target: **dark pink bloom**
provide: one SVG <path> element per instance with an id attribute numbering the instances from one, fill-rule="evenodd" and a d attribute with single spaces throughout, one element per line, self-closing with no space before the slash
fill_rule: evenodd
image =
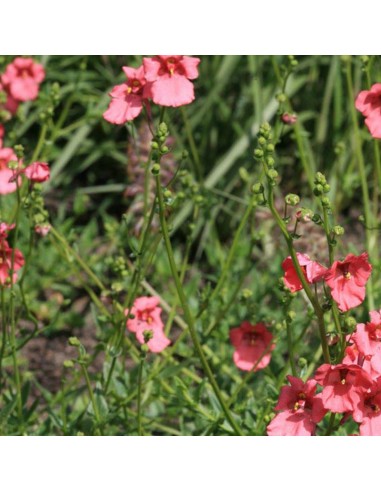
<path id="1" fill-rule="evenodd" d="M 360 436 L 381 436 L 381 377 L 379 377 L 373 384 L 369 392 L 363 394 L 359 404 L 355 411 L 353 413 L 353 419 L 360 424 Z"/>
<path id="2" fill-rule="evenodd" d="M 335 261 L 325 275 L 325 281 L 330 288 L 332 297 L 336 302 L 340 310 L 344 312 L 361 304 L 365 297 L 365 287 L 372 271 L 372 267 L 368 260 L 368 253 L 362 253 L 359 257 L 349 253 L 343 261 Z"/>
<path id="3" fill-rule="evenodd" d="M 172 342 L 165 336 L 163 323 L 161 319 L 161 309 L 159 306 L 160 299 L 157 297 L 145 297 L 144 296 L 136 299 L 130 312 L 135 318 L 128 318 L 126 323 L 127 329 L 135 334 L 137 339 L 142 344 L 146 342 L 144 340 L 146 332 L 150 332 L 151 338 L 147 343 L 148 346 L 151 352 L 157 353 L 162 351 Z M 130 315 L 127 309 L 125 312 L 126 316 Z"/>
<path id="4" fill-rule="evenodd" d="M 0 285 L 11 285 L 11 280 L 10 276 L 12 268 L 12 257 L 14 254 L 13 275 L 13 284 L 17 279 L 17 272 L 21 269 L 24 264 L 24 258 L 21 252 L 17 249 L 13 250 L 8 244 L 4 239 L 0 244 Z"/>
<path id="5" fill-rule="evenodd" d="M 0 245 L 2 240 L 6 239 L 9 231 L 15 228 L 15 224 L 9 224 L 2 222 L 0 222 Z"/>
<path id="6" fill-rule="evenodd" d="M 274 410 L 283 411 L 275 416 L 266 429 L 269 436 L 309 436 L 315 433 L 316 424 L 322 420 L 327 412 L 323 406 L 320 394 L 316 396 L 316 381 L 310 380 L 305 383 L 299 378 L 291 376 L 286 376 L 291 386 L 282 386 L 278 403 Z"/>
<path id="7" fill-rule="evenodd" d="M 308 283 L 314 283 L 322 279 L 326 273 L 327 269 L 318 263 L 311 260 L 309 256 L 297 252 L 297 258 L 303 272 Z M 282 266 L 285 273 L 284 278 L 284 282 L 287 288 L 289 288 L 291 292 L 295 292 L 301 290 L 303 287 L 295 269 L 291 256 L 289 256 L 283 261 Z"/>
<path id="8" fill-rule="evenodd" d="M 324 364 L 317 369 L 315 376 L 315 380 L 324 388 L 321 394 L 323 404 L 326 409 L 336 413 L 352 412 L 356 409 L 364 393 L 368 391 L 372 384 L 372 380 L 370 375 L 358 365 L 352 365 L 340 364 L 336 365 Z"/>
<path id="9" fill-rule="evenodd" d="M 365 90 L 360 92 L 356 99 L 355 105 L 357 110 L 361 112 L 365 118 L 365 122 L 372 136 L 375 138 L 381 139 L 381 83 L 377 83 L 372 86 L 370 90 Z"/>
<path id="10" fill-rule="evenodd" d="M 44 237 L 49 233 L 51 229 L 51 225 L 47 224 L 45 225 L 36 225 L 34 228 L 35 232 L 43 237 Z"/>
<path id="11" fill-rule="evenodd" d="M 269 364 L 271 357 L 271 351 L 276 347 L 272 342 L 273 336 L 262 322 L 252 326 L 248 321 L 243 321 L 239 327 L 233 328 L 230 332 L 230 340 L 236 350 L 233 355 L 233 360 L 237 367 L 245 371 L 257 371 L 264 368 Z"/>
<path id="12" fill-rule="evenodd" d="M 283 113 L 281 117 L 282 122 L 285 124 L 290 125 L 294 125 L 297 121 L 297 115 L 295 114 Z"/>
<path id="13" fill-rule="evenodd" d="M 171 56 L 156 56 L 152 58 L 143 58 L 146 79 L 150 84 L 150 96 L 156 104 L 163 106 L 177 107 L 191 103 L 195 99 L 193 83 L 189 81 L 198 78 L 198 65 L 201 59 L 187 56 L 169 55 Z"/>
<path id="14" fill-rule="evenodd" d="M 16 171 L 9 169 L 6 165 L 11 161 L 16 161 L 18 160 L 16 155 L 11 148 L 5 148 L 0 148 L 0 195 L 8 194 L 13 192 L 17 190 L 16 175 Z M 18 185 L 20 186 L 21 182 L 21 178 L 18 178 Z"/>
<path id="15" fill-rule="evenodd" d="M 0 124 L 0 148 L 2 148 L 3 144 L 3 138 L 5 133 L 4 126 Z"/>
<path id="16" fill-rule="evenodd" d="M 146 83 L 145 75 L 143 65 L 137 69 L 129 67 L 123 67 L 123 70 L 127 78 L 127 82 L 120 85 L 115 86 L 109 94 L 112 98 L 108 108 L 103 115 L 104 119 L 113 124 L 123 124 L 134 119 L 141 113 L 145 99 L 149 97 L 149 93 L 144 94 L 144 90 Z"/>
<path id="17" fill-rule="evenodd" d="M 17 101 L 28 101 L 36 99 L 38 95 L 40 83 L 45 79 L 45 72 L 42 65 L 33 61 L 31 58 L 24 58 L 18 57 L 6 67 L 6 72 L 2 75 L 1 82 L 9 94 Z"/>
<path id="18" fill-rule="evenodd" d="M 48 164 L 43 162 L 34 162 L 25 168 L 22 172 L 30 181 L 37 183 L 41 183 L 49 180 L 50 176 L 50 170 Z"/>

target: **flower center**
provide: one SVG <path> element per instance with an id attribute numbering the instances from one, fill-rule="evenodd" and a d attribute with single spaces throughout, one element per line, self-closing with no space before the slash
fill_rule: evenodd
<path id="1" fill-rule="evenodd" d="M 148 324 L 152 324 L 153 320 L 152 316 L 151 315 L 150 311 L 146 310 L 147 311 L 143 311 L 140 315 L 140 319 Z"/>
<path id="2" fill-rule="evenodd" d="M 351 277 L 351 275 L 349 271 L 347 271 L 343 273 L 344 278 L 347 280 L 349 280 Z"/>
<path id="3" fill-rule="evenodd" d="M 245 345 L 250 346 L 254 346 L 256 343 L 257 338 L 257 334 L 252 332 L 250 333 L 245 333 L 243 337 L 243 342 L 244 340 Z"/>

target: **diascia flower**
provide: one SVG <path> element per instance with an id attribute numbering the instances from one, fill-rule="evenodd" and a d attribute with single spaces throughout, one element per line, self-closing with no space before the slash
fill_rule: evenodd
<path id="1" fill-rule="evenodd" d="M 336 302 L 340 310 L 344 312 L 361 304 L 365 297 L 365 287 L 372 271 L 372 267 L 368 260 L 368 253 L 363 253 L 358 256 L 350 254 L 342 261 L 335 261 L 325 275 L 325 281 L 330 288 L 332 297 Z"/>
<path id="2" fill-rule="evenodd" d="M 232 344 L 236 349 L 233 355 L 234 362 L 239 369 L 246 371 L 257 371 L 264 368 L 269 364 L 271 357 L 271 351 L 275 348 L 275 344 L 272 343 L 273 335 L 269 332 L 264 324 L 260 323 L 253 325 L 244 320 L 239 327 L 231 329 L 230 334 L 230 340 Z"/>
<path id="3" fill-rule="evenodd" d="M 0 195 L 8 194 L 16 191 L 17 187 L 17 182 L 19 186 L 22 183 L 20 178 L 15 179 L 16 173 L 12 170 L 7 167 L 8 163 L 11 161 L 17 161 L 17 157 L 11 148 L 5 148 L 0 148 Z"/>
<path id="4" fill-rule="evenodd" d="M 13 268 L 13 284 L 17 279 L 17 272 L 21 269 L 24 264 L 24 258 L 22 253 L 17 249 L 13 250 L 5 240 L 0 241 L 0 285 L 8 285 L 12 282 L 10 276 L 12 269 L 12 257 L 14 257 Z"/>
<path id="5" fill-rule="evenodd" d="M 150 95 L 148 89 L 145 89 L 146 84 L 146 80 L 143 66 L 136 69 L 129 67 L 122 67 L 127 79 L 125 83 L 115 86 L 109 94 L 112 99 L 107 110 L 103 115 L 104 119 L 113 124 L 123 124 L 136 118 L 142 111 L 144 102 Z"/>
<path id="6" fill-rule="evenodd" d="M 198 66 L 200 59 L 195 57 L 172 55 L 167 56 L 158 56 L 143 59 L 146 80 L 150 83 L 150 90 L 153 103 L 163 106 L 179 107 L 190 103 L 195 99 L 193 83 L 189 81 L 198 78 Z"/>
<path id="7" fill-rule="evenodd" d="M 327 269 L 318 263 L 311 260 L 309 256 L 297 252 L 297 258 L 303 272 L 308 283 L 313 283 L 323 279 Z M 295 269 L 291 256 L 289 256 L 283 261 L 282 266 L 285 273 L 284 278 L 284 282 L 287 288 L 289 288 L 291 292 L 295 292 L 301 290 L 303 287 Z"/>
<path id="8" fill-rule="evenodd" d="M 278 403 L 274 410 L 282 412 L 273 418 L 267 428 L 267 434 L 270 436 L 309 436 L 315 434 L 316 424 L 322 420 L 327 412 L 322 403 L 321 398 L 321 394 L 316 395 L 316 389 L 317 383 L 313 380 L 309 380 L 305 383 L 299 378 L 291 376 L 286 376 L 291 386 L 282 386 Z"/>
<path id="9" fill-rule="evenodd" d="M 359 404 L 363 394 L 367 392 L 372 385 L 372 380 L 370 375 L 357 365 L 338 364 L 338 365 L 324 364 L 317 369 L 314 379 L 324 388 L 321 394 L 324 407 L 329 410 L 336 413 L 342 413 L 355 411 Z"/>
<path id="10" fill-rule="evenodd" d="M 359 110 L 365 117 L 365 122 L 372 136 L 375 138 L 381 139 L 381 83 L 377 83 L 372 86 L 370 90 L 365 90 L 360 92 L 356 99 L 355 105 L 357 110 Z"/>
<path id="11" fill-rule="evenodd" d="M 50 170 L 48 164 L 43 162 L 34 162 L 25 168 L 22 172 L 30 181 L 37 183 L 41 183 L 49 180 L 50 176 Z"/>
<path id="12" fill-rule="evenodd" d="M 170 344 L 170 340 L 166 337 L 163 329 L 164 327 L 161 317 L 161 309 L 159 306 L 160 299 L 157 297 L 147 297 L 143 296 L 136 299 L 130 313 L 127 309 L 124 314 L 127 316 L 132 313 L 133 318 L 128 317 L 126 325 L 128 330 L 133 333 L 141 344 L 145 343 L 144 339 L 148 331 L 151 338 L 147 343 L 148 347 L 151 352 L 157 353 L 162 351 Z"/>
<path id="13" fill-rule="evenodd" d="M 363 394 L 357 407 L 353 414 L 353 419 L 360 424 L 360 436 L 381 436 L 381 377 L 379 377 L 373 384 L 369 391 L 369 392 Z"/>
<path id="14" fill-rule="evenodd" d="M 43 66 L 30 58 L 25 58 L 17 57 L 14 61 L 7 66 L 5 73 L 1 76 L 1 81 L 7 92 L 17 101 L 28 101 L 36 99 L 38 95 L 40 83 L 45 79 L 45 72 Z"/>

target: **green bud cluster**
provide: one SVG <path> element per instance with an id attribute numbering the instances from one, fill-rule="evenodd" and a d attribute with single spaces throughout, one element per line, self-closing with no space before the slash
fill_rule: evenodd
<path id="1" fill-rule="evenodd" d="M 278 175 L 278 172 L 274 168 L 275 164 L 275 160 L 273 156 L 275 151 L 275 147 L 271 141 L 272 139 L 272 135 L 271 126 L 266 122 L 261 125 L 258 134 L 258 145 L 254 151 L 254 158 L 262 162 L 266 165 L 267 170 L 266 174 L 268 179 L 271 186 L 275 186 Z M 254 194 L 258 194 L 261 192 L 252 190 Z M 258 186 L 256 189 L 257 190 L 261 189 Z"/>
<path id="2" fill-rule="evenodd" d="M 316 197 L 321 197 L 325 194 L 326 194 L 330 191 L 330 187 L 328 183 L 327 182 L 325 175 L 319 172 L 317 172 L 315 176 L 314 183 L 314 187 L 313 191 Z"/>

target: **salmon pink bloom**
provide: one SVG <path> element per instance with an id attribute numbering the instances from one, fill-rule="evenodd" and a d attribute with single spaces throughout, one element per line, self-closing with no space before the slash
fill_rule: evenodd
<path id="1" fill-rule="evenodd" d="M 123 124 L 136 118 L 141 112 L 143 108 L 143 103 L 150 94 L 148 90 L 145 90 L 146 82 L 144 70 L 143 66 L 136 69 L 129 67 L 123 67 L 123 70 L 127 78 L 127 82 L 120 85 L 115 86 L 109 94 L 112 99 L 107 110 L 103 115 L 104 119 L 109 122 L 115 124 Z"/>
<path id="2" fill-rule="evenodd" d="M 381 436 L 381 377 L 379 377 L 373 384 L 369 392 L 363 394 L 359 404 L 355 411 L 353 413 L 353 419 L 360 424 L 360 436 Z"/>
<path id="3" fill-rule="evenodd" d="M 322 420 L 327 412 L 323 406 L 320 394 L 316 396 L 316 389 L 317 383 L 313 380 L 308 380 L 305 384 L 301 379 L 291 376 L 286 376 L 291 386 L 282 386 L 278 403 L 274 410 L 281 411 L 270 423 L 267 428 L 267 434 L 270 436 L 309 436 L 315 434 L 316 424 Z"/>
<path id="4" fill-rule="evenodd" d="M 13 272 L 13 284 L 17 279 L 17 272 L 21 269 L 24 264 L 24 258 L 21 252 L 17 249 L 13 250 L 4 239 L 0 244 L 0 285 L 10 285 L 11 283 L 10 275 L 12 270 L 12 258 L 14 255 Z"/>
<path id="5" fill-rule="evenodd" d="M 193 57 L 174 55 L 168 56 L 157 56 L 150 58 L 143 58 L 146 79 L 150 84 L 150 93 L 154 103 L 163 106 L 177 107 L 191 103 L 195 99 L 193 83 L 189 81 L 198 78 L 198 65 L 201 59 Z"/>
<path id="6" fill-rule="evenodd" d="M 34 162 L 25 168 L 22 172 L 29 180 L 35 183 L 41 183 L 49 180 L 50 176 L 50 170 L 48 164 L 43 162 Z"/>
<path id="7" fill-rule="evenodd" d="M 0 195 L 8 194 L 14 192 L 17 188 L 17 183 L 19 187 L 21 184 L 21 180 L 19 177 L 17 182 L 15 178 L 16 174 L 14 170 L 9 169 L 7 166 L 10 161 L 16 161 L 18 160 L 16 155 L 11 148 L 5 148 L 0 148 Z"/>
<path id="8" fill-rule="evenodd" d="M 3 109 L 7 111 L 12 114 L 12 115 L 16 113 L 19 105 L 19 102 L 11 96 L 1 82 L 1 75 L 0 77 L 0 94 L 2 91 L 5 95 L 5 102 L 3 101 L 0 105 L 0 109 Z"/>
<path id="9" fill-rule="evenodd" d="M 146 343 L 151 352 L 157 353 L 162 351 L 172 342 L 165 336 L 163 323 L 161 319 L 161 308 L 158 306 L 160 301 L 159 297 L 145 297 L 143 296 L 136 299 L 130 313 L 127 309 L 124 314 L 128 317 L 131 313 L 135 318 L 128 318 L 126 323 L 128 331 L 135 333 L 136 338 L 141 344 L 145 343 L 146 332 L 150 332 L 151 339 Z"/>
<path id="10" fill-rule="evenodd" d="M 335 261 L 325 275 L 325 281 L 330 288 L 332 297 L 336 302 L 340 310 L 344 312 L 361 304 L 365 297 L 365 287 L 372 271 L 372 267 L 368 260 L 368 253 L 363 253 L 358 256 L 350 254 L 342 261 Z"/>
<path id="11" fill-rule="evenodd" d="M 335 413 L 342 413 L 355 411 L 359 404 L 364 393 L 366 393 L 372 385 L 372 380 L 370 375 L 358 365 L 352 365 L 340 364 L 336 365 L 324 364 L 317 369 L 315 376 L 315 380 L 323 387 L 322 396 L 322 401 L 325 408 Z"/>
<path id="12" fill-rule="evenodd" d="M 357 346 L 360 353 L 365 356 L 373 356 L 377 355 L 380 356 L 381 344 L 381 311 L 373 311 L 369 313 L 372 320 L 365 324 L 361 323 L 356 326 L 356 331 L 353 335 L 353 339 L 355 340 Z"/>
<path id="13" fill-rule="evenodd" d="M 355 105 L 357 110 L 361 112 L 365 118 L 365 122 L 372 136 L 375 138 L 381 139 L 381 83 L 377 83 L 372 86 L 370 90 L 365 90 L 360 92 L 356 99 Z"/>
<path id="14" fill-rule="evenodd" d="M 318 263 L 311 260 L 309 256 L 297 252 L 297 258 L 303 272 L 308 283 L 314 283 L 322 279 L 326 273 L 327 269 Z M 303 287 L 295 269 L 291 256 L 289 256 L 283 261 L 282 266 L 285 273 L 284 278 L 284 282 L 286 286 L 292 292 L 300 291 Z"/>
<path id="15" fill-rule="evenodd" d="M 257 371 L 264 368 L 269 364 L 271 357 L 271 351 L 276 347 L 272 342 L 273 336 L 262 322 L 252 326 L 248 321 L 243 321 L 239 327 L 233 328 L 230 332 L 230 340 L 232 344 L 236 349 L 233 355 L 234 362 L 239 369 L 246 371 Z"/>
<path id="16" fill-rule="evenodd" d="M 11 96 L 13 98 L 17 101 L 30 101 L 36 99 L 38 95 L 40 83 L 45 79 L 45 72 L 43 66 L 30 58 L 26 58 L 16 57 L 14 61 L 7 66 L 5 72 L 1 78 L 1 82 Z"/>

